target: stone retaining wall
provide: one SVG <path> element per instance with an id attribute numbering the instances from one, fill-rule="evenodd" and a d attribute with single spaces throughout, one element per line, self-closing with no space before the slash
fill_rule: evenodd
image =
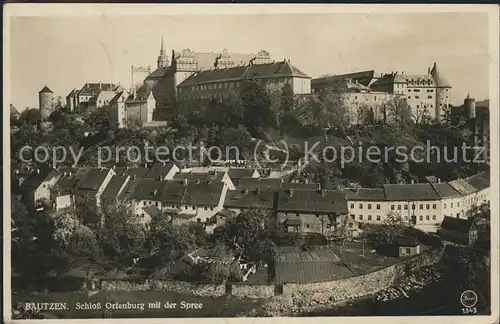
<path id="1" fill-rule="evenodd" d="M 361 297 L 375 293 L 391 286 L 398 280 L 402 279 L 410 271 L 434 264 L 440 260 L 445 247 L 444 246 L 428 251 L 399 263 L 394 264 L 374 272 L 359 276 L 332 281 L 306 284 L 283 284 L 283 295 L 292 302 L 297 305 L 303 304 L 308 306 L 312 302 L 316 304 L 320 304 Z M 234 296 L 242 298 L 268 298 L 275 295 L 275 285 L 258 285 L 234 284 L 226 290 L 226 285 L 195 284 L 187 282 L 152 279 L 136 282 L 125 280 L 103 280 L 101 286 L 104 291 L 166 291 L 181 294 L 205 297 L 219 297 L 229 293 Z"/>

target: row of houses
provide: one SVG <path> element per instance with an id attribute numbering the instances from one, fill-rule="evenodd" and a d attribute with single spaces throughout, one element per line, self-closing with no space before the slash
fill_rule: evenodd
<path id="1" fill-rule="evenodd" d="M 272 178 L 263 178 L 256 169 L 226 168 L 197 170 L 181 169 L 172 163 L 155 163 L 150 167 L 74 168 L 42 168 L 26 172 L 15 172 L 14 182 L 23 198 L 39 209 L 58 211 L 71 207 L 79 197 L 90 197 L 97 207 L 121 204 L 126 206 L 146 223 L 158 214 L 168 214 L 175 223 L 194 221 L 203 223 L 208 231 L 223 223 L 226 218 L 235 215 L 248 208 L 258 208 L 275 211 L 278 220 L 287 230 L 328 235 L 334 230 L 341 217 L 346 215 L 355 222 L 382 223 L 390 213 L 398 214 L 411 225 L 430 224 L 440 225 L 445 216 L 467 219 L 473 206 L 489 200 L 489 173 L 481 173 L 465 179 L 458 179 L 448 182 L 439 181 L 419 184 L 388 184 L 379 189 L 333 190 L 322 190 L 318 183 L 301 183 Z"/>

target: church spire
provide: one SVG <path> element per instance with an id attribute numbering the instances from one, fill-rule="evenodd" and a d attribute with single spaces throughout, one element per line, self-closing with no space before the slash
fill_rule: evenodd
<path id="1" fill-rule="evenodd" d="M 162 32 L 161 43 L 160 54 L 158 57 L 157 64 L 157 68 L 164 67 L 166 67 L 168 64 L 168 60 L 164 46 L 164 42 L 163 31 Z"/>

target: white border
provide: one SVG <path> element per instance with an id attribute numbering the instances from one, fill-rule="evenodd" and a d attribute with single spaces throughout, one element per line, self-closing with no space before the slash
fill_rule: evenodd
<path id="1" fill-rule="evenodd" d="M 161 11 L 167 15 L 222 15 L 253 14 L 349 14 L 402 13 L 477 12 L 488 13 L 489 19 L 490 69 L 489 79 L 491 159 L 491 185 L 490 189 L 492 218 L 491 223 L 492 232 L 491 271 L 491 316 L 434 316 L 428 319 L 437 323 L 491 323 L 498 322 L 499 315 L 499 241 L 499 180 L 499 124 L 499 54 L 499 7 L 495 5 L 464 5 L 452 4 L 426 5 L 422 4 L 372 5 L 363 4 L 339 5 L 276 4 L 272 5 L 252 4 L 221 4 L 201 5 L 197 4 L 169 5 L 143 4 L 5 4 L 4 8 L 4 65 L 3 154 L 4 158 L 3 183 L 4 261 L 4 321 L 12 323 L 36 322 L 38 320 L 10 320 L 11 301 L 10 264 L 10 253 L 11 227 L 10 218 L 5 216 L 11 214 L 10 189 L 10 131 L 9 118 L 10 114 L 6 108 L 10 102 L 10 84 L 9 80 L 10 70 L 9 46 L 10 42 L 10 16 L 28 16 L 73 17 L 111 15 L 125 15 L 129 16 L 154 15 L 159 16 Z M 399 317 L 308 317 L 292 318 L 283 317 L 265 318 L 182 318 L 169 318 L 168 322 L 185 323 L 219 323 L 220 321 L 236 323 L 271 322 L 306 323 L 331 321 L 365 323 L 416 323 L 427 319 L 423 316 Z M 106 321 L 129 323 L 142 323 L 146 319 L 110 319 Z M 102 319 L 79 320 L 63 320 L 72 323 L 98 323 Z M 166 319 L 151 319 L 146 320 L 152 323 L 164 323 Z M 60 322 L 62 320 L 43 320 L 44 323 Z"/>

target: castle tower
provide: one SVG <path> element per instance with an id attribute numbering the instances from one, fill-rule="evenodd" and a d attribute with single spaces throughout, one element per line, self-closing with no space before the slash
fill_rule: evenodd
<path id="1" fill-rule="evenodd" d="M 163 67 L 167 67 L 168 63 L 168 58 L 165 51 L 164 46 L 163 33 L 162 35 L 161 44 L 160 55 L 158 56 L 157 63 L 157 68 Z"/>
<path id="2" fill-rule="evenodd" d="M 474 98 L 470 98 L 469 93 L 464 100 L 464 102 L 465 110 L 467 114 L 469 119 L 474 119 L 476 116 L 476 107 L 475 100 Z"/>
<path id="3" fill-rule="evenodd" d="M 41 122 L 46 121 L 50 118 L 49 117 L 53 111 L 53 93 L 46 85 L 39 93 L 39 106 L 41 117 Z"/>
<path id="4" fill-rule="evenodd" d="M 430 72 L 436 86 L 436 90 L 435 113 L 435 121 L 439 123 L 442 118 L 442 113 L 443 109 L 450 105 L 451 88 L 452 88 L 450 84 L 444 76 L 439 71 L 436 63 L 434 63 L 433 67 Z"/>

